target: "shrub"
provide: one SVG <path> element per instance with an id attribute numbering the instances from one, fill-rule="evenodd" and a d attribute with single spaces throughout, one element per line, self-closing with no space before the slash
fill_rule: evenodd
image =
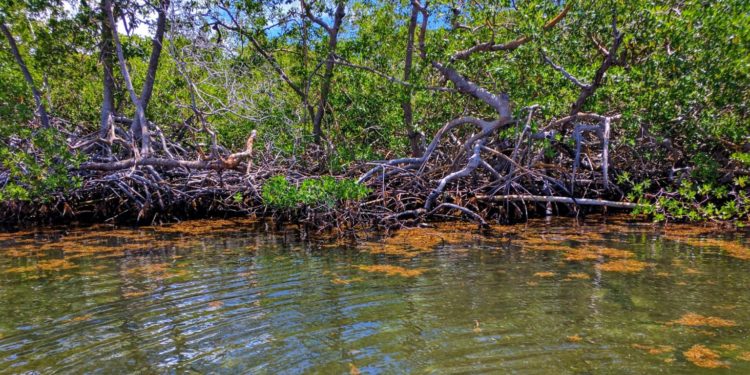
<path id="1" fill-rule="evenodd" d="M 12 127 L 8 126 L 0 130 L 0 136 L 7 141 L 0 143 L 0 170 L 5 171 L 5 179 L 0 187 L 0 201 L 47 201 L 52 193 L 65 190 L 80 187 L 81 181 L 79 177 L 70 175 L 69 168 L 77 168 L 83 160 L 80 155 L 69 152 L 63 135 L 52 129 L 33 130 L 29 127 L 21 126 Z"/>
<path id="2" fill-rule="evenodd" d="M 306 179 L 296 186 L 291 183 L 282 175 L 276 175 L 268 180 L 264 185 L 261 193 L 264 204 L 274 208 L 287 209 L 292 209 L 303 205 L 308 206 L 324 205 L 331 207 L 341 202 L 352 201 L 357 201 L 365 198 L 370 192 L 368 188 L 351 179 L 336 179 L 330 176 Z"/>

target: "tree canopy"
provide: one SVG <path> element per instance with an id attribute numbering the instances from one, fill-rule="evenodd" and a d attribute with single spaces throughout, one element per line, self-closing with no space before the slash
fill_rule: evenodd
<path id="1" fill-rule="evenodd" d="M 375 177 L 424 179 L 413 202 L 389 210 L 421 214 L 412 209 L 455 208 L 470 216 L 484 209 L 463 200 L 495 196 L 531 195 L 624 200 L 640 204 L 637 209 L 658 219 L 725 219 L 746 217 L 750 204 L 746 189 L 750 152 L 749 91 L 750 85 L 750 3 L 740 0 L 620 1 L 318 0 L 100 0 L 13 0 L 0 4 L 0 158 L 0 201 L 36 201 L 81 188 L 86 180 L 103 177 L 95 172 L 155 167 L 153 174 L 171 168 L 250 171 L 252 161 L 285 159 L 285 167 L 309 174 L 358 175 L 362 184 L 374 184 Z M 466 192 L 447 197 L 458 186 Z M 372 169 L 365 164 L 386 159 Z"/>

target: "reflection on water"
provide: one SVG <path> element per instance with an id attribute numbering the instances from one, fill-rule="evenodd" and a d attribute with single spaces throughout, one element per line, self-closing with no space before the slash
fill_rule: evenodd
<path id="1" fill-rule="evenodd" d="M 658 228 L 614 222 L 574 226 L 571 221 L 496 228 L 480 233 L 468 224 L 408 230 L 378 240 L 342 241 L 301 241 L 293 229 L 269 233 L 263 224 L 242 221 L 221 220 L 188 222 L 166 228 L 114 229 L 104 227 L 0 234 L 0 373 L 135 373 L 403 373 L 407 372 L 559 374 L 616 373 L 750 373 L 750 254 L 744 233 L 726 233 L 710 228 L 680 227 Z"/>

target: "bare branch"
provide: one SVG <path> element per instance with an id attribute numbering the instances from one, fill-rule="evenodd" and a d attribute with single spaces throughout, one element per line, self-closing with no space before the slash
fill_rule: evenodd
<path id="1" fill-rule="evenodd" d="M 617 51 L 623 39 L 624 35 L 617 30 L 615 17 L 613 17 L 613 41 L 605 58 L 595 73 L 594 78 L 590 84 L 582 88 L 578 97 L 574 104 L 572 105 L 570 113 L 575 114 L 581 111 L 586 100 L 595 93 L 596 89 L 603 83 L 604 75 L 611 66 L 617 64 Z"/>
<path id="2" fill-rule="evenodd" d="M 426 59 L 426 50 L 425 43 L 426 33 L 429 16 L 427 9 L 426 2 L 428 0 L 425 0 L 425 4 L 424 6 L 417 0 L 412 0 L 412 6 L 418 10 L 422 15 L 420 27 L 420 31 L 418 39 L 419 43 L 418 43 L 420 54 L 420 58 Z"/>
<path id="3" fill-rule="evenodd" d="M 523 36 L 505 44 L 494 44 L 490 42 L 478 44 L 465 50 L 460 51 L 454 54 L 451 58 L 452 61 L 466 59 L 476 52 L 485 52 L 508 51 L 513 50 L 528 42 L 530 40 L 527 36 Z"/>
<path id="4" fill-rule="evenodd" d="M 45 128 L 49 128 L 49 120 L 47 112 L 41 98 L 41 94 L 37 88 L 29 71 L 18 49 L 15 39 L 9 29 L 4 22 L 0 22 L 0 29 L 5 36 L 10 46 L 13 55 L 22 72 L 24 77 L 32 92 L 36 106 L 35 111 L 40 120 L 42 126 Z"/>
<path id="5" fill-rule="evenodd" d="M 314 15 L 310 9 L 310 5 L 305 2 L 305 0 L 300 0 L 301 5 L 304 10 L 307 17 L 313 22 L 324 28 L 330 36 L 333 32 L 333 28 L 320 18 Z"/>
<path id="6" fill-rule="evenodd" d="M 507 94 L 503 93 L 497 95 L 490 92 L 465 78 L 455 70 L 449 67 L 445 66 L 438 62 L 432 62 L 433 67 L 440 72 L 455 85 L 457 90 L 462 93 L 473 97 L 485 103 L 494 109 L 499 115 L 499 121 L 504 124 L 512 122 L 512 114 L 510 106 L 510 100 Z"/>
<path id="7" fill-rule="evenodd" d="M 431 210 L 434 203 L 437 198 L 444 190 L 447 184 L 452 181 L 470 175 L 476 168 L 480 166 L 482 160 L 480 155 L 483 143 L 483 140 L 481 140 L 475 144 L 472 156 L 469 159 L 465 167 L 458 171 L 449 174 L 440 180 L 438 185 L 427 197 L 424 208 L 427 210 Z"/>
<path id="8" fill-rule="evenodd" d="M 586 89 L 590 87 L 590 85 L 582 82 L 573 76 L 569 73 L 562 67 L 556 64 L 550 60 L 546 54 L 542 53 L 543 58 L 551 67 L 559 72 L 566 78 L 577 86 L 582 89 Z"/>
<path id="9" fill-rule="evenodd" d="M 551 122 L 544 128 L 547 129 L 561 125 L 576 120 L 597 122 L 604 121 L 605 118 L 609 118 L 612 120 L 617 120 L 621 119 L 622 115 L 618 114 L 607 116 L 601 115 L 594 113 L 578 112 L 580 113 L 573 114 Z"/>
<path id="10" fill-rule="evenodd" d="M 489 42 L 478 44 L 465 50 L 457 52 L 451 57 L 451 61 L 466 59 L 476 52 L 486 52 L 507 51 L 514 50 L 530 41 L 532 39 L 527 36 L 521 36 L 514 40 L 504 44 L 494 44 L 494 42 Z M 546 31 L 552 28 L 560 22 L 566 16 L 572 5 L 569 2 L 560 13 L 546 23 L 542 28 Z"/>
<path id="11" fill-rule="evenodd" d="M 571 8 L 573 2 L 567 2 L 567 3 L 562 11 L 556 16 L 552 19 L 547 22 L 542 28 L 546 31 L 552 28 L 558 24 L 561 20 L 565 18 Z"/>
<path id="12" fill-rule="evenodd" d="M 544 202 L 561 203 L 591 206 L 603 206 L 617 208 L 627 208 L 632 209 L 642 206 L 636 203 L 611 201 L 598 199 L 574 198 L 555 196 L 516 195 L 486 196 L 479 195 L 477 199 L 482 200 L 498 202 L 518 200 L 516 201 Z"/>
<path id="13" fill-rule="evenodd" d="M 136 116 L 142 124 L 141 146 L 140 155 L 147 158 L 150 152 L 150 137 L 147 126 L 147 122 L 144 109 L 141 101 L 138 97 L 135 90 L 128 70 L 119 36 L 113 14 L 112 5 L 111 0 L 105 0 L 105 10 L 109 23 L 110 30 L 112 30 L 113 38 L 122 75 L 127 87 L 131 100 L 136 108 Z"/>
<path id="14" fill-rule="evenodd" d="M 334 59 L 335 64 L 344 66 L 356 69 L 364 70 L 379 76 L 385 79 L 389 82 L 416 89 L 421 89 L 430 91 L 449 92 L 457 92 L 457 90 L 447 87 L 425 86 L 417 86 L 393 76 L 387 75 L 387 74 L 370 67 L 361 65 L 354 64 L 342 59 L 337 55 L 335 61 Z"/>

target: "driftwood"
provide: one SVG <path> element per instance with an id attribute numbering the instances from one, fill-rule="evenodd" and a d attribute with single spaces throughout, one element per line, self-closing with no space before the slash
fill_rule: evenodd
<path id="1" fill-rule="evenodd" d="M 630 209 L 638 208 L 640 205 L 636 203 L 612 201 L 599 199 L 579 198 L 574 198 L 555 196 L 516 195 L 504 195 L 488 196 L 478 195 L 477 199 L 485 201 L 499 202 L 512 201 L 560 203 L 584 206 L 602 206 L 615 208 Z"/>

